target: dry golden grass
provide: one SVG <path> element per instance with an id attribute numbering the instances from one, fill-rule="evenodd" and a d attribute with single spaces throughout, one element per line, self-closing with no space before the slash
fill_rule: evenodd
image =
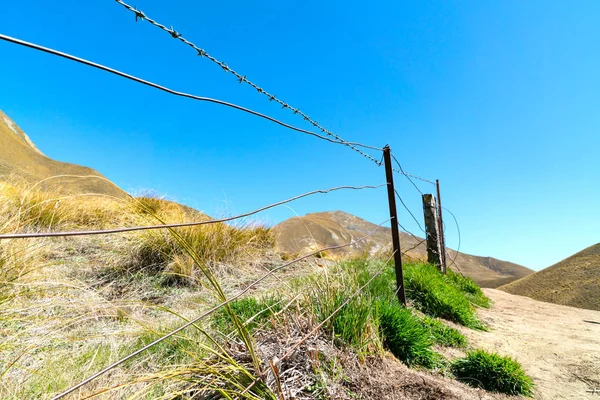
<path id="1" fill-rule="evenodd" d="M 241 225 L 214 224 L 180 230 L 184 240 L 192 244 L 196 255 L 192 257 L 180 248 L 180 244 L 165 232 L 154 231 L 104 236 L 0 241 L 0 397 L 4 399 L 29 399 L 48 398 L 146 343 L 146 338 L 155 338 L 158 333 L 178 325 L 212 303 L 208 294 L 193 287 L 172 286 L 172 281 L 194 283 L 202 278 L 196 269 L 199 261 L 207 265 L 222 263 L 246 280 L 257 275 L 256 267 L 248 265 L 272 254 L 273 240 L 268 229 L 250 223 Z M 0 182 L 0 233 L 92 229 L 157 224 L 159 220 L 169 223 L 208 220 L 207 216 L 179 204 L 156 198 L 124 199 L 107 196 L 67 195 L 39 190 L 40 186 Z M 95 381 L 78 393 L 77 397 L 101 392 L 105 388 L 114 387 L 97 398 L 144 397 L 157 398 L 180 389 L 182 384 L 174 375 L 169 378 L 162 373 L 169 366 L 194 361 L 202 352 L 192 352 L 180 347 L 177 340 L 158 347 Z M 185 343 L 199 345 L 205 340 L 194 329 L 181 332 Z M 153 269 L 144 264 L 155 250 L 161 267 Z M 139 270 L 124 268 L 127 260 L 134 260 Z M 230 279 L 231 283 L 237 285 L 236 279 Z M 245 370 L 239 365 L 237 372 Z"/>

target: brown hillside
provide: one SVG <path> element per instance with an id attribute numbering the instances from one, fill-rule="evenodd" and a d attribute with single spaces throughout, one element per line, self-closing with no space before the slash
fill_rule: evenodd
<path id="1" fill-rule="evenodd" d="M 277 238 L 278 247 L 284 252 L 292 254 L 298 254 L 321 248 L 342 244 L 359 238 L 376 229 L 376 225 L 350 214 L 340 211 L 307 214 L 303 217 L 295 217 L 282 222 L 273 228 Z M 482 257 L 470 255 L 449 250 L 449 266 L 455 259 L 455 263 L 451 268 L 458 271 L 471 278 L 484 287 L 496 287 L 505 283 L 513 281 L 532 273 L 530 269 L 516 264 L 487 257 Z M 363 254 L 367 252 L 372 254 L 383 249 L 390 247 L 391 228 L 381 227 L 366 240 L 351 247 L 338 250 L 333 254 L 352 255 Z M 411 258 L 421 260 L 426 259 L 426 247 L 424 243 L 419 244 L 423 239 L 401 232 L 402 249 L 412 249 L 406 254 Z"/>
<path id="2" fill-rule="evenodd" d="M 68 194 L 94 193 L 108 195 L 122 198 L 126 196 L 124 192 L 93 169 L 73 164 L 56 161 L 47 157 L 38 150 L 28 137 L 7 115 L 0 111 L 0 180 L 33 185 L 50 177 L 63 175 L 86 176 L 94 176 L 85 178 L 69 177 L 54 178 L 43 182 L 38 186 L 43 190 L 59 191 Z"/>
<path id="3" fill-rule="evenodd" d="M 537 300 L 576 307 L 600 311 L 600 242 L 552 266 L 499 288 L 509 293 L 530 297 Z"/>

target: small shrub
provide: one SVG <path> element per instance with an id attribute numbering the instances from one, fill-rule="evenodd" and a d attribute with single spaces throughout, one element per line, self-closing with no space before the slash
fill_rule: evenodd
<path id="1" fill-rule="evenodd" d="M 433 340 L 429 331 L 410 310 L 383 302 L 378 305 L 379 323 L 385 346 L 399 359 L 410 366 L 422 366 L 428 368 L 432 368 L 440 364 L 441 356 L 432 350 Z"/>
<path id="2" fill-rule="evenodd" d="M 489 353 L 483 350 L 476 350 L 468 353 L 466 357 L 456 360 L 452 365 L 452 370 L 457 378 L 472 386 L 484 388 L 489 391 L 497 392 L 514 395 L 532 396 L 534 385 L 532 379 L 526 375 L 517 361 L 509 357 L 504 357 L 494 353 Z"/>
<path id="3" fill-rule="evenodd" d="M 428 316 L 423 316 L 421 319 L 421 323 L 428 329 L 436 343 L 442 346 L 451 347 L 465 347 L 467 344 L 467 339 L 457 330 L 448 326 L 438 319 L 432 318 Z"/>

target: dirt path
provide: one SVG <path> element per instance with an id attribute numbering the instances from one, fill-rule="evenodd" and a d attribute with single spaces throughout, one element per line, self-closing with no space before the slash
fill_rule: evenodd
<path id="1" fill-rule="evenodd" d="M 484 289 L 485 294 L 492 299 L 494 303 L 491 309 L 482 309 L 478 311 L 480 316 L 491 328 L 489 332 L 480 332 L 463 329 L 463 333 L 468 336 L 472 346 L 483 348 L 516 358 L 531 377 L 536 385 L 534 398 L 541 400 L 566 399 L 600 399 L 600 324 L 589 323 L 584 320 L 600 322 L 600 311 L 585 310 L 542 302 L 492 289 Z M 592 392 L 595 387 L 597 392 Z"/>

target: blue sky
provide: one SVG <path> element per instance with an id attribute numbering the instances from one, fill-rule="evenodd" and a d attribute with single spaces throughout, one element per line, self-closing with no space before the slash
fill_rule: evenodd
<path id="1" fill-rule="evenodd" d="M 201 2 L 136 0 L 134 4 L 148 15 L 184 34 L 188 39 L 346 139 L 381 146 L 388 143 L 407 171 L 442 182 L 442 201 L 458 218 L 462 235 L 461 250 L 473 254 L 494 256 L 539 270 L 599 241 L 600 105 L 600 30 L 597 23 L 600 5 L 597 1 L 432 1 L 428 2 L 378 1 Z M 95 168 L 128 191 L 150 189 L 214 215 L 239 213 L 314 189 L 343 185 L 382 184 L 385 171 L 342 146 L 330 144 L 224 107 L 178 98 L 97 70 L 0 41 L 0 108 L 13 118 L 49 157 Z M 302 120 L 272 103 L 162 31 L 139 21 L 114 1 L 65 1 L 57 2 L 35 1 L 6 2 L 0 14 L 0 32 L 87 58 L 176 89 L 240 104 L 306 128 Z M 311 197 L 260 215 L 270 225 L 295 214 L 341 209 L 377 223 L 388 218 L 385 189 Z M 397 177 L 398 190 L 416 215 L 422 219 L 420 194 L 405 180 Z M 456 249 L 457 237 L 451 218 L 446 216 L 448 244 Z M 419 230 L 404 210 L 399 218 L 408 229 Z M 426 184 L 419 184 L 425 192 L 434 189 Z"/>

